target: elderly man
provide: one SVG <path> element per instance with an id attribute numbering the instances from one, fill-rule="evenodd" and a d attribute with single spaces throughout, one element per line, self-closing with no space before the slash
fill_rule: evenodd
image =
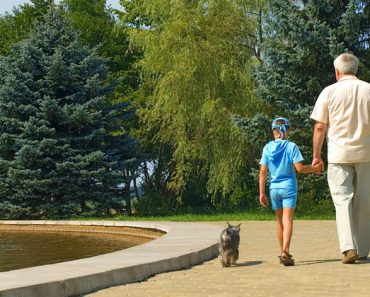
<path id="1" fill-rule="evenodd" d="M 328 145 L 328 183 L 336 211 L 336 220 L 340 249 L 343 255 L 343 263 L 350 264 L 358 260 L 366 260 L 370 249 L 370 84 L 360 80 L 356 77 L 359 61 L 353 54 L 345 53 L 334 59 L 335 74 L 337 82 L 325 88 L 321 93 L 318 98 L 311 116 L 315 123 L 313 139 L 313 158 L 312 165 L 322 162 L 321 151 L 326 132 Z"/>

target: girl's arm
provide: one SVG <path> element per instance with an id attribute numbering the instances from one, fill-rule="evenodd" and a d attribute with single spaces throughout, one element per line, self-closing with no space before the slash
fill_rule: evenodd
<path id="1" fill-rule="evenodd" d="M 324 166 L 324 164 L 325 163 L 321 162 L 313 166 L 309 165 L 304 165 L 300 162 L 298 162 L 294 164 L 296 170 L 300 173 L 317 173 L 322 171 Z"/>
<path id="2" fill-rule="evenodd" d="M 268 171 L 268 169 L 266 165 L 260 165 L 259 180 L 259 194 L 260 192 L 259 199 L 260 203 L 263 207 L 267 207 L 269 203 L 268 202 L 267 196 L 265 192 L 266 179 Z"/>

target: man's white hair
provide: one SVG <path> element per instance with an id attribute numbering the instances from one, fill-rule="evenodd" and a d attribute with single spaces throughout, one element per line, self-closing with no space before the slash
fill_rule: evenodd
<path id="1" fill-rule="evenodd" d="M 354 55 L 350 53 L 344 53 L 340 55 L 334 60 L 334 68 L 343 74 L 351 74 L 356 75 L 358 68 L 359 61 L 357 57 Z"/>

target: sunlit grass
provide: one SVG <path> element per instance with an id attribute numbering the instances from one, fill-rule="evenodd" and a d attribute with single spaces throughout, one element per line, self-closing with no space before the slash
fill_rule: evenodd
<path id="1" fill-rule="evenodd" d="M 109 217 L 86 217 L 76 218 L 79 220 L 108 220 L 131 221 L 168 221 L 181 222 L 204 221 L 268 221 L 275 220 L 275 216 L 273 212 L 268 210 L 262 210 L 264 211 L 242 212 L 223 213 L 203 214 L 183 214 L 164 216 L 138 216 L 134 215 L 130 216 L 126 215 L 120 215 Z M 295 216 L 295 220 L 335 220 L 335 214 L 319 214 L 314 213 L 306 214 L 297 213 Z"/>

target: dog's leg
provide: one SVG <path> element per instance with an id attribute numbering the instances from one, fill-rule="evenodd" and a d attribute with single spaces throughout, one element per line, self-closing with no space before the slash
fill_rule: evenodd
<path id="1" fill-rule="evenodd" d="M 226 252 L 223 252 L 221 255 L 221 261 L 222 267 L 226 267 L 227 265 L 227 256 Z"/>
<path id="2" fill-rule="evenodd" d="M 224 262 L 226 262 L 225 266 L 228 267 L 231 265 L 232 259 L 232 254 L 230 250 L 228 250 L 225 254 L 226 261 Z"/>
<path id="3" fill-rule="evenodd" d="M 231 263 L 231 259 L 229 257 L 226 261 L 225 267 L 230 267 Z"/>
<path id="4" fill-rule="evenodd" d="M 235 253 L 234 253 L 232 261 L 232 265 L 235 265 L 237 261 L 239 258 L 239 251 L 240 250 L 236 249 Z"/>

